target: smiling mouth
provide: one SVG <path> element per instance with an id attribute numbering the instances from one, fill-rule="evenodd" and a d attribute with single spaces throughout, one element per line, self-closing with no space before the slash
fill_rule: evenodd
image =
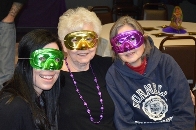
<path id="1" fill-rule="evenodd" d="M 134 54 L 136 52 L 130 52 L 126 54 L 126 56 L 130 56 Z"/>
<path id="2" fill-rule="evenodd" d="M 81 56 L 85 56 L 89 54 L 90 53 L 81 53 L 77 55 Z"/>
<path id="3" fill-rule="evenodd" d="M 40 74 L 39 76 L 44 79 L 49 80 L 50 80 L 55 76 L 53 75 L 42 75 Z"/>

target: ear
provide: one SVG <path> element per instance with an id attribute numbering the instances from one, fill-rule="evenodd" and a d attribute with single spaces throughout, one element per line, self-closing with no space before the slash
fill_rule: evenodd
<path id="1" fill-rule="evenodd" d="M 144 48 L 145 49 L 146 44 L 144 43 L 143 42 Z"/>
<path id="2" fill-rule="evenodd" d="M 66 52 L 67 52 L 67 49 L 64 44 L 64 41 L 61 41 L 61 43 L 63 47 L 63 51 Z"/>

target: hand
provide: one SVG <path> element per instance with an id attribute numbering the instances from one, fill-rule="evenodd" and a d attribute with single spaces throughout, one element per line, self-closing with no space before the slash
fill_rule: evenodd
<path id="1" fill-rule="evenodd" d="M 19 12 L 23 5 L 23 4 L 16 2 L 14 2 L 8 14 L 8 15 L 1 21 L 6 23 L 10 23 L 14 22 L 14 20 L 16 16 Z"/>
<path id="2" fill-rule="evenodd" d="M 194 106 L 195 104 L 195 97 L 191 90 L 190 91 L 191 96 L 192 100 Z"/>
<path id="3" fill-rule="evenodd" d="M 10 23 L 14 22 L 14 17 L 9 15 L 8 15 L 1 21 L 5 23 Z"/>

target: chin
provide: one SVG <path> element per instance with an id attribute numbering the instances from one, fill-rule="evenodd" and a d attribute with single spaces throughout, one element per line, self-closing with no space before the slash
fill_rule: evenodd
<path id="1" fill-rule="evenodd" d="M 52 89 L 52 86 L 47 86 L 42 89 L 44 90 L 48 90 Z"/>
<path id="2" fill-rule="evenodd" d="M 84 62 L 89 62 L 92 58 L 88 56 L 84 57 L 81 57 L 77 60 L 80 61 L 81 63 Z"/>

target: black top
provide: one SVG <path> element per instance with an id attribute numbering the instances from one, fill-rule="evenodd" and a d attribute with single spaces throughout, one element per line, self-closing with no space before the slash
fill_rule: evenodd
<path id="1" fill-rule="evenodd" d="M 3 130 L 35 130 L 35 125 L 34 125 L 31 113 L 29 106 L 23 99 L 19 97 L 15 97 L 11 103 L 10 104 L 6 104 L 9 98 L 9 94 L 7 93 L 0 97 L 0 129 Z"/>
<path id="2" fill-rule="evenodd" d="M 2 21 L 8 14 L 11 8 L 13 3 L 16 2 L 24 4 L 27 0 L 0 0 L 0 21 Z"/>
<path id="3" fill-rule="evenodd" d="M 103 118 L 99 124 L 95 124 L 89 120 L 90 117 L 85 106 L 83 105 L 83 101 L 80 99 L 78 94 L 75 89 L 72 78 L 70 77 L 70 73 L 68 72 L 63 71 L 61 75 L 62 87 L 59 104 L 60 105 L 59 118 L 59 130 L 115 130 L 114 124 L 113 123 L 114 105 L 107 91 L 106 86 L 105 77 L 107 70 L 112 63 L 112 58 L 106 57 L 95 56 L 93 60 L 91 60 L 91 65 L 96 76 L 98 80 L 98 85 L 100 86 L 100 90 L 102 94 L 103 103 L 104 107 L 104 113 Z M 96 88 L 96 84 L 94 81 L 94 77 L 91 69 L 89 67 L 89 70 L 80 72 L 73 72 L 74 78 L 77 83 L 77 85 L 83 98 L 87 103 L 89 108 L 90 108 L 92 116 L 95 120 L 95 121 L 99 121 L 100 117 L 99 117 L 101 112 L 100 107 L 101 105 L 99 100 L 100 100 L 97 89 Z"/>

